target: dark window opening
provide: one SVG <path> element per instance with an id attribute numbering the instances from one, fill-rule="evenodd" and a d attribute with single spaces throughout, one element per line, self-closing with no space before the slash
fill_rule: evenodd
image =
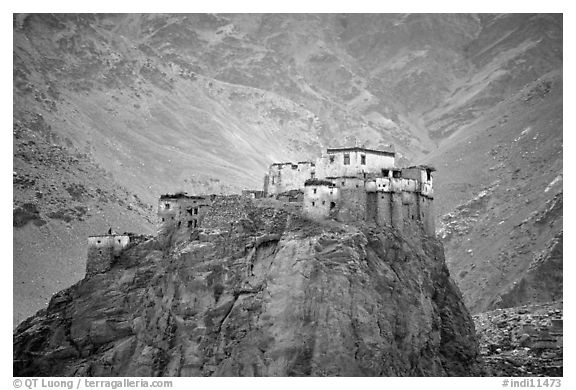
<path id="1" fill-rule="evenodd" d="M 165 218 L 162 218 L 163 223 L 165 220 Z"/>
<path id="2" fill-rule="evenodd" d="M 311 178 L 314 179 L 315 177 L 315 172 L 313 172 L 315 171 L 311 172 Z"/>
<path id="3" fill-rule="evenodd" d="M 382 173 L 383 177 L 388 177 L 389 175 L 389 170 L 385 169 L 382 169 Z"/>
<path id="4" fill-rule="evenodd" d="M 431 179 L 431 170 L 426 170 L 427 177 L 427 181 L 430 181 Z"/>
<path id="5" fill-rule="evenodd" d="M 413 216 L 412 214 L 411 219 L 414 220 L 414 215 Z"/>
<path id="6" fill-rule="evenodd" d="M 360 185 L 356 184 L 356 188 L 359 188 L 359 186 Z"/>
<path id="7" fill-rule="evenodd" d="M 317 189 L 313 189 L 313 193 L 316 194 L 317 193 Z"/>
<path id="8" fill-rule="evenodd" d="M 325 205 L 325 201 L 322 201 L 322 205 Z"/>
<path id="9" fill-rule="evenodd" d="M 198 210 L 199 210 L 197 206 L 196 208 L 194 208 L 193 212 L 194 210 L 194 215 L 197 215 L 198 214 Z"/>
<path id="10" fill-rule="evenodd" d="M 335 202 L 330 202 L 330 209 L 332 209 L 336 206 Z"/>
<path id="11" fill-rule="evenodd" d="M 168 203 L 166 203 L 165 206 L 166 209 L 170 209 L 170 204 Z"/>
<path id="12" fill-rule="evenodd" d="M 98 253 L 101 254 L 102 254 L 102 250 L 99 250 Z"/>
<path id="13" fill-rule="evenodd" d="M 121 240 L 120 239 L 116 240 L 119 242 L 117 243 L 121 243 Z"/>
<path id="14" fill-rule="evenodd" d="M 366 165 L 366 155 L 361 155 L 361 163 L 362 165 Z"/>
<path id="15" fill-rule="evenodd" d="M 98 240 L 97 243 L 100 244 L 101 242 L 102 241 Z"/>
<path id="16" fill-rule="evenodd" d="M 335 156 L 331 155 L 329 157 L 329 162 L 332 163 L 334 162 L 334 157 Z"/>
<path id="17" fill-rule="evenodd" d="M 179 221 L 177 225 L 179 228 L 181 225 L 181 221 Z"/>
<path id="18" fill-rule="evenodd" d="M 345 181 L 342 181 L 341 184 L 343 186 L 345 186 Z"/>
<path id="19" fill-rule="evenodd" d="M 350 155 L 349 153 L 345 153 L 344 156 L 344 165 L 350 165 Z"/>
<path id="20" fill-rule="evenodd" d="M 193 222 L 191 219 L 189 222 L 188 220 L 187 227 L 192 227 L 193 223 Z"/>
<path id="21" fill-rule="evenodd" d="M 313 200 L 312 205 L 313 206 L 315 206 L 315 202 Z"/>
<path id="22" fill-rule="evenodd" d="M 197 222 L 199 221 L 195 220 L 193 222 L 193 227 L 196 228 L 197 226 Z"/>
<path id="23" fill-rule="evenodd" d="M 189 208 L 186 210 L 188 214 L 192 215 L 192 208 Z"/>
<path id="24" fill-rule="evenodd" d="M 393 178 L 400 178 L 401 176 L 401 172 L 399 171 L 393 171 Z"/>
<path id="25" fill-rule="evenodd" d="M 174 220 L 174 217 L 171 217 L 171 220 Z"/>

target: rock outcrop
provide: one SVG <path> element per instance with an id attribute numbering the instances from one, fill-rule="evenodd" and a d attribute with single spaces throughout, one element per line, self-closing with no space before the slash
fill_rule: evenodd
<path id="1" fill-rule="evenodd" d="M 445 265 L 442 244 L 416 230 L 413 235 L 401 237 L 396 230 L 367 225 L 345 225 L 331 221 L 321 224 L 303 219 L 298 214 L 268 206 L 246 205 L 242 218 L 217 225 L 218 217 L 212 218 L 212 227 L 194 231 L 192 235 L 169 231 L 124 251 L 109 271 L 85 279 L 54 296 L 48 307 L 20 324 L 14 335 L 14 376 L 415 376 L 478 375 L 478 347 L 473 322 Z"/>

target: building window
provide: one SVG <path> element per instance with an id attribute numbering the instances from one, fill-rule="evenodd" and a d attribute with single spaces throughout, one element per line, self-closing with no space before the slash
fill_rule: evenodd
<path id="1" fill-rule="evenodd" d="M 388 177 L 389 175 L 389 170 L 385 169 L 382 169 L 382 173 L 383 177 Z"/>
<path id="2" fill-rule="evenodd" d="M 170 204 L 168 203 L 166 203 L 165 206 L 166 209 L 170 209 Z"/>
<path id="3" fill-rule="evenodd" d="M 401 178 L 401 172 L 399 171 L 393 171 L 393 178 Z"/>
<path id="4" fill-rule="evenodd" d="M 97 240 L 97 243 L 100 244 L 102 242 L 99 240 Z"/>
<path id="5" fill-rule="evenodd" d="M 335 202 L 330 202 L 330 209 L 332 209 L 336 206 Z"/>
<path id="6" fill-rule="evenodd" d="M 334 157 L 335 156 L 331 155 L 329 157 L 329 162 L 332 163 L 334 162 Z"/>
<path id="7" fill-rule="evenodd" d="M 312 206 L 315 206 L 315 202 L 313 200 L 312 202 Z"/>
<path id="8" fill-rule="evenodd" d="M 311 178 L 314 179 L 315 177 L 315 173 L 313 170 L 311 173 Z"/>
<path id="9" fill-rule="evenodd" d="M 189 222 L 188 220 L 187 227 L 191 228 L 189 227 L 192 227 L 193 223 L 193 222 L 191 219 Z"/>
<path id="10" fill-rule="evenodd" d="M 341 184 L 343 186 L 345 186 L 345 181 L 342 181 Z"/>
<path id="11" fill-rule="evenodd" d="M 427 181 L 430 181 L 431 179 L 431 170 L 426 170 L 427 177 Z"/>
<path id="12" fill-rule="evenodd" d="M 313 193 L 316 194 L 317 193 L 317 189 L 313 189 Z"/>
<path id="13" fill-rule="evenodd" d="M 366 165 L 366 155 L 361 155 L 361 163 L 362 165 Z"/>
<path id="14" fill-rule="evenodd" d="M 162 218 L 162 222 L 166 221 L 165 220 L 165 218 Z"/>
<path id="15" fill-rule="evenodd" d="M 344 165 L 350 165 L 350 155 L 349 153 L 345 153 L 344 156 Z"/>
<path id="16" fill-rule="evenodd" d="M 198 213 L 198 207 L 195 207 L 193 211 L 194 215 L 197 215 Z"/>
<path id="17" fill-rule="evenodd" d="M 275 179 L 276 178 L 272 177 L 272 184 L 275 184 Z"/>
<path id="18" fill-rule="evenodd" d="M 325 201 L 322 201 L 322 205 L 325 205 Z"/>

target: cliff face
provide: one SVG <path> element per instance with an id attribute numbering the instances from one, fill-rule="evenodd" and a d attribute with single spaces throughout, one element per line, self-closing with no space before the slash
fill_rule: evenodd
<path id="1" fill-rule="evenodd" d="M 301 219 L 297 214 L 272 207 L 258 207 L 245 203 L 241 212 L 225 223 L 218 224 L 219 217 L 211 218 L 212 227 L 189 234 L 166 230 L 156 237 L 126 250 L 108 272 L 85 279 L 54 296 L 48 307 L 22 323 L 14 334 L 14 376 L 89 376 L 322 376 L 326 375 L 411 376 L 477 375 L 478 346 L 472 320 L 446 267 L 440 242 L 416 231 L 409 237 L 400 237 L 393 229 L 345 225 L 334 222 L 320 224 Z M 226 214 L 226 206 L 215 211 Z"/>

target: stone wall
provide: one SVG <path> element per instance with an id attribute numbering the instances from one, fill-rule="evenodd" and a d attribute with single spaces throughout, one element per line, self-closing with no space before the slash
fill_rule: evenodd
<path id="1" fill-rule="evenodd" d="M 193 229 L 201 226 L 203 218 L 210 206 L 211 202 L 210 197 L 194 196 L 166 197 L 164 196 L 159 199 L 158 212 L 160 230 L 164 230 L 169 227 L 186 228 Z"/>
<path id="2" fill-rule="evenodd" d="M 433 199 L 425 196 L 420 195 L 418 199 L 420 204 L 419 206 L 421 215 L 420 219 L 421 219 L 424 229 L 428 235 L 433 236 L 435 235 L 435 224 L 434 220 Z"/>
<path id="3" fill-rule="evenodd" d="M 264 190 L 268 196 L 278 194 L 289 190 L 302 189 L 306 180 L 315 177 L 315 163 L 305 161 L 296 164 L 290 163 L 276 163 L 271 165 L 269 169 L 268 177 L 265 181 L 265 186 Z"/>
<path id="4" fill-rule="evenodd" d="M 435 235 L 431 190 L 432 180 L 430 173 L 427 169 L 419 167 L 414 167 L 407 169 L 390 169 L 385 177 L 373 177 L 365 179 L 361 177 L 331 177 L 326 180 L 316 180 L 320 182 L 327 182 L 322 186 L 312 186 L 306 185 L 304 195 L 304 214 L 315 219 L 323 219 L 331 217 L 343 222 L 364 221 L 371 221 L 381 226 L 391 226 L 403 231 L 407 229 L 413 229 L 413 225 L 420 225 L 428 235 Z M 337 206 L 327 210 L 328 192 L 331 183 L 338 191 L 334 199 L 330 199 Z M 427 189 L 426 194 L 422 193 L 423 189 Z"/>
<path id="5" fill-rule="evenodd" d="M 251 221 L 250 215 L 253 208 L 253 200 L 250 198 L 237 195 L 230 195 L 228 196 L 218 196 L 213 199 L 211 206 L 208 212 L 205 213 L 202 224 L 202 227 L 213 229 L 213 228 L 228 229 L 239 226 L 244 222 Z"/>
<path id="6" fill-rule="evenodd" d="M 363 186 L 358 188 L 354 187 L 343 187 L 339 188 L 339 195 L 337 205 L 337 220 L 344 222 L 349 222 L 365 220 L 367 216 L 367 194 Z"/>
<path id="7" fill-rule="evenodd" d="M 305 185 L 304 191 L 303 214 L 312 219 L 318 220 L 327 218 L 336 211 L 336 207 L 339 199 L 339 189 L 327 183 L 319 183 L 317 184 Z"/>
<path id="8" fill-rule="evenodd" d="M 130 242 L 130 237 L 127 235 L 100 235 L 98 236 L 90 236 L 88 239 L 88 253 L 86 265 L 86 276 L 91 276 L 108 270 L 114 261 L 114 260 Z"/>

